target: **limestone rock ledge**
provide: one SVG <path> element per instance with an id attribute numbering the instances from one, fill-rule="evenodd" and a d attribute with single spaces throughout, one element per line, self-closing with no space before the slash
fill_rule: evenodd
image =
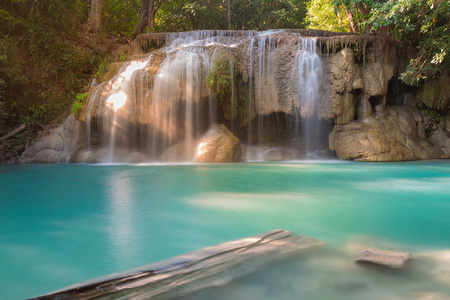
<path id="1" fill-rule="evenodd" d="M 37 143 L 25 150 L 21 157 L 17 158 L 17 162 L 22 163 L 27 163 L 31 162 L 40 163 L 53 163 L 68 162 L 72 156 L 76 153 L 80 126 L 81 123 L 71 114 L 62 125 L 54 130 L 46 137 Z"/>
<path id="2" fill-rule="evenodd" d="M 207 287 L 220 284 L 255 271 L 258 267 L 286 256 L 298 254 L 309 248 L 323 245 L 323 242 L 301 235 L 294 235 L 291 231 L 279 230 L 273 230 L 266 233 L 206 248 L 187 254 L 124 272 L 76 284 L 59 291 L 43 296 L 34 299 L 139 299 L 166 299 L 181 298 L 185 295 Z"/>
<path id="3" fill-rule="evenodd" d="M 329 139 L 329 143 L 330 149 L 335 151 L 339 159 L 345 160 L 368 161 L 397 161 L 427 159 L 435 159 L 448 158 L 450 142 L 449 138 L 439 144 L 434 143 L 426 138 L 424 119 L 415 106 L 409 105 L 403 105 L 401 106 L 389 106 L 384 110 L 366 119 L 351 122 L 347 124 L 335 127 L 330 134 Z M 450 136 L 446 127 L 442 127 L 440 135 L 445 137 Z"/>

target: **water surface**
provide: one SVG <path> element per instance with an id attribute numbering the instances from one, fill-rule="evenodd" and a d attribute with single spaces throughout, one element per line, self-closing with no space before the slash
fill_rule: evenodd
<path id="1" fill-rule="evenodd" d="M 254 163 L 211 165 L 85 165 L 69 164 L 47 165 L 0 165 L 0 299 L 20 299 L 41 295 L 77 282 L 125 270 L 230 240 L 241 238 L 280 228 L 311 236 L 326 242 L 321 258 L 312 256 L 298 261 L 295 268 L 289 263 L 272 266 L 272 272 L 298 278 L 287 290 L 280 278 L 279 288 L 293 297 L 309 299 L 330 299 L 333 289 L 322 285 L 340 274 L 362 278 L 361 272 L 381 290 L 393 285 L 391 294 L 409 295 L 431 289 L 443 293 L 450 293 L 445 287 L 450 285 L 450 162 L 438 160 L 423 162 L 386 163 L 322 162 Z M 353 263 L 352 258 L 363 244 L 411 252 L 418 257 L 419 263 L 412 266 L 414 272 L 399 276 L 412 287 L 399 290 L 398 284 L 392 284 L 392 274 L 384 275 L 385 271 L 369 271 Z M 257 276 L 243 278 L 244 284 L 230 284 L 231 293 L 218 289 L 204 292 L 205 298 L 231 297 L 244 299 L 249 293 L 270 299 L 276 291 L 258 284 L 268 280 Z M 421 270 L 426 274 L 437 272 L 438 282 L 413 288 Z M 368 292 L 348 280 L 337 287 L 349 299 L 355 289 L 359 293 Z M 389 299 L 384 295 L 373 299 Z M 348 264 L 342 265 L 343 259 L 348 259 Z M 427 265 L 435 269 L 423 269 Z M 428 259 L 438 264 L 427 263 Z"/>

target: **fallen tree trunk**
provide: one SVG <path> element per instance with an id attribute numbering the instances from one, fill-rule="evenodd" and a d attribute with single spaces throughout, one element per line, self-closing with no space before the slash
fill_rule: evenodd
<path id="1" fill-rule="evenodd" d="M 17 128 L 0 138 L 0 142 L 1 141 L 5 140 L 13 136 L 21 131 L 25 128 L 25 124 L 23 124 L 21 125 Z"/>
<path id="2" fill-rule="evenodd" d="M 291 231 L 279 230 L 274 230 L 266 233 L 202 249 L 191 253 L 178 256 L 164 261 L 158 262 L 128 271 L 80 283 L 44 296 L 32 298 L 36 300 L 55 299 L 151 299 L 157 300 L 177 298 L 181 299 L 188 294 L 217 284 L 225 279 L 230 280 L 253 272 L 263 265 L 301 252 L 312 247 L 323 245 L 323 242 L 301 235 L 295 235 Z"/>

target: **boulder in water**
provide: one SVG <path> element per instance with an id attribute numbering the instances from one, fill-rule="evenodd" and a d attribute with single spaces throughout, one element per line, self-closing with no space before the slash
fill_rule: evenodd
<path id="1" fill-rule="evenodd" d="M 369 262 L 394 268 L 403 268 L 406 262 L 411 259 L 411 254 L 407 252 L 398 252 L 379 249 L 373 248 L 365 248 L 360 252 L 355 261 L 360 262 L 360 261 L 365 262 Z"/>
<path id="2" fill-rule="evenodd" d="M 196 158 L 196 162 L 203 163 L 217 163 L 236 162 L 241 160 L 242 156 L 242 150 L 240 140 L 222 124 L 213 124 L 202 138 L 197 150 Z"/>
<path id="3" fill-rule="evenodd" d="M 421 116 L 416 107 L 408 105 L 401 106 L 389 106 L 384 110 L 362 121 L 354 121 L 342 126 L 336 126 L 330 134 L 329 139 L 329 145 L 331 150 L 335 151 L 339 159 L 347 160 L 368 161 L 397 161 L 410 160 L 444 158 L 443 153 L 439 145 L 434 145 L 427 139 L 423 133 L 423 121 Z"/>

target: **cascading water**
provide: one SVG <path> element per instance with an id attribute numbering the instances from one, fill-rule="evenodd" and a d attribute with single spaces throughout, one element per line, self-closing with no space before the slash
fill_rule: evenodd
<path id="1" fill-rule="evenodd" d="M 295 114 L 295 129 L 294 138 L 299 140 L 302 135 L 304 141 L 306 153 L 310 155 L 316 147 L 314 138 L 320 135 L 320 127 L 318 112 L 318 106 L 321 94 L 323 75 L 323 66 L 321 58 L 317 52 L 317 41 L 313 38 L 303 38 L 299 37 L 298 47 L 298 51 L 294 67 L 292 72 L 298 74 L 298 80 L 291 83 L 297 86 L 298 90 L 297 96 L 298 106 L 301 108 Z M 294 73 L 292 78 L 296 77 Z M 299 122 L 303 120 L 302 124 Z M 300 129 L 302 134 L 299 133 Z"/>
<path id="2" fill-rule="evenodd" d="M 224 123 L 246 145 L 256 147 L 270 146 L 289 148 L 298 151 L 312 152 L 315 148 L 314 138 L 319 126 L 318 102 L 321 97 L 323 78 L 323 68 L 315 38 L 304 38 L 280 30 L 264 32 L 198 31 L 200 32 L 166 34 L 168 46 L 156 51 L 140 60 L 126 63 L 111 81 L 102 83 L 94 88 L 87 106 L 85 160 L 107 162 L 136 161 L 154 161 L 164 157 L 167 150 L 177 147 L 174 151 L 183 152 L 175 159 L 166 156 L 164 160 L 193 161 L 200 138 L 213 123 Z M 218 94 L 212 90 L 209 74 L 218 70 L 229 74 L 213 74 L 229 90 Z M 265 159 L 263 154 L 252 156 L 249 150 L 248 159 Z M 226 67 L 217 66 L 222 56 L 226 58 L 219 63 Z M 277 140 L 274 136 L 282 137 Z"/>

